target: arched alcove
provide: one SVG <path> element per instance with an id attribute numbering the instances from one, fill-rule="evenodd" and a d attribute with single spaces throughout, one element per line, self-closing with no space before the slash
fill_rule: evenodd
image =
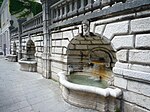
<path id="1" fill-rule="evenodd" d="M 30 41 L 29 39 L 26 45 L 26 52 L 27 60 L 30 60 L 31 58 L 31 60 L 35 58 L 35 54 L 36 50 L 35 51 L 35 46 L 34 42 L 30 39 Z"/>
<path id="2" fill-rule="evenodd" d="M 109 108 L 110 110 L 114 110 L 114 106 L 116 102 L 115 98 L 119 96 L 121 95 L 121 90 L 111 86 L 109 85 L 113 85 L 114 73 L 113 75 L 112 68 L 113 68 L 116 61 L 116 58 L 115 51 L 111 45 L 111 42 L 106 38 L 97 35 L 90 32 L 90 35 L 79 35 L 73 38 L 70 42 L 67 49 L 67 57 L 68 71 L 68 75 L 66 75 L 66 72 L 61 72 L 57 75 L 60 77 L 59 81 L 63 88 L 62 91 L 63 96 L 64 94 L 64 98 L 67 98 L 66 101 L 71 103 L 72 104 L 79 105 L 83 107 L 87 107 L 89 108 L 89 105 L 87 106 L 87 104 L 94 104 L 95 105 L 94 110 L 96 106 L 102 104 L 102 107 L 97 110 L 101 110 L 104 106 L 105 107 Z M 72 100 L 72 96 L 76 98 Z M 100 103 L 97 104 L 97 101 L 100 101 Z M 82 97 L 83 95 L 84 93 L 84 97 Z M 88 99 L 92 99 L 92 101 L 90 100 Z M 63 91 L 66 90 L 68 91 Z M 115 97 L 114 96 L 115 93 Z"/>
<path id="3" fill-rule="evenodd" d="M 20 66 L 21 64 L 20 69 L 20 70 L 32 72 L 36 72 L 37 70 L 37 63 L 35 59 L 35 55 L 36 49 L 35 51 L 35 46 L 34 42 L 30 39 L 30 41 L 29 39 L 26 45 L 26 52 L 24 56 L 24 58 L 23 58 L 20 60 L 19 61 Z"/>
<path id="4" fill-rule="evenodd" d="M 67 56 L 68 70 L 69 72 L 71 68 L 71 71 L 76 72 L 91 72 L 92 74 L 101 75 L 103 79 L 104 77 L 108 79 L 107 80 L 111 77 L 113 73 L 112 72 L 112 68 L 113 68 L 116 61 L 116 58 L 115 51 L 111 45 L 111 43 L 108 39 L 103 37 L 103 38 L 95 34 L 93 34 L 89 36 L 83 36 L 79 35 L 72 39 L 69 44 L 68 47 L 67 52 Z"/>

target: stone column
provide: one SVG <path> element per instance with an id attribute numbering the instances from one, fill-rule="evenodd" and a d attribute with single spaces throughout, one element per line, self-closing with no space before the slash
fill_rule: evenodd
<path id="1" fill-rule="evenodd" d="M 48 25 L 48 21 L 49 17 L 48 18 L 49 14 L 48 3 L 49 0 L 41 0 L 42 4 L 43 12 L 43 29 L 44 43 L 44 48 L 42 56 L 43 63 L 42 61 L 43 64 L 42 69 L 42 73 L 43 77 L 48 78 L 50 78 L 51 74 L 50 76 L 50 66 L 51 68 L 50 63 L 50 59 L 49 61 L 50 53 L 50 37 L 48 29 L 49 23 Z"/>
<path id="2" fill-rule="evenodd" d="M 18 28 L 18 32 L 19 44 L 18 57 L 18 59 L 19 61 L 22 57 L 22 37 L 21 39 L 22 28 L 21 24 L 27 20 L 25 19 L 18 19 L 18 26 L 19 24 Z"/>

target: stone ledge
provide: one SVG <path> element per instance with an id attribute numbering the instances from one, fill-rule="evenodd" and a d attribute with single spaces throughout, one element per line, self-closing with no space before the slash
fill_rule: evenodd
<path id="1" fill-rule="evenodd" d="M 109 16 L 107 15 L 112 16 L 114 16 L 117 12 L 119 16 L 120 15 L 122 14 L 136 12 L 134 11 L 138 9 L 136 8 L 142 7 L 142 9 L 146 9 L 148 7 L 145 7 L 145 6 L 150 4 L 150 1 L 148 0 L 143 0 L 141 3 L 141 0 L 131 0 L 131 1 L 117 5 L 115 5 L 112 7 L 99 11 L 94 12 L 86 15 L 82 15 L 77 18 L 73 18 L 66 21 L 60 23 L 56 23 L 50 26 L 49 25 L 49 29 L 53 29 L 57 27 L 65 27 L 70 25 L 71 26 L 84 20 L 85 18 L 89 20 L 92 20 L 92 18 L 104 18 Z M 133 9 L 135 10 L 132 10 Z"/>
<path id="2" fill-rule="evenodd" d="M 117 61 L 115 64 L 115 67 L 120 68 L 134 70 L 143 72 L 147 72 L 150 73 L 150 66 L 146 65 L 133 64 L 129 63 L 122 63 Z"/>
<path id="3" fill-rule="evenodd" d="M 120 89 L 116 88 L 115 89 L 111 88 L 101 89 L 103 88 L 89 86 L 76 84 L 70 82 L 66 80 L 66 77 L 65 72 L 59 72 L 58 74 L 60 83 L 64 86 L 70 89 L 82 91 L 90 92 L 91 93 L 95 93 L 101 95 L 105 97 L 110 96 L 115 97 L 119 97 L 122 93 Z"/>
<path id="4" fill-rule="evenodd" d="M 123 77 L 127 79 L 135 80 L 143 82 L 150 83 L 150 73 L 149 73 L 138 71 L 126 69 L 115 67 L 113 68 L 113 72 L 119 75 L 125 76 Z"/>

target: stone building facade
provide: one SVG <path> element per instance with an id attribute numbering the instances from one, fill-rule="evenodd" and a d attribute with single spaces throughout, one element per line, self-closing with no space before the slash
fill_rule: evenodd
<path id="1" fill-rule="evenodd" d="M 10 40 L 10 28 L 12 25 L 16 27 L 18 27 L 18 23 L 16 18 L 10 14 L 9 9 L 9 0 L 4 0 L 2 4 L 0 9 L 1 21 L 1 25 L 0 40 L 1 41 L 0 44 L 1 48 L 0 49 L 4 52 L 2 53 L 6 55 L 10 54 L 11 50 L 10 45 L 11 47 L 10 43 L 11 45 Z"/>
<path id="2" fill-rule="evenodd" d="M 41 0 L 43 7 L 43 13 L 42 13 L 27 21 L 23 23 L 21 27 L 22 31 L 20 35 L 20 46 L 18 50 L 22 56 L 19 59 L 23 58 L 27 48 L 27 44 L 28 40 L 32 40 L 35 46 L 35 59 L 37 62 L 37 72 L 41 73 L 45 78 L 50 78 L 58 81 L 58 73 L 62 71 L 68 72 L 69 67 L 70 63 L 74 63 L 74 69 L 80 70 L 80 66 L 84 64 L 89 62 L 90 53 L 97 50 L 102 50 L 109 53 L 113 57 L 110 65 L 114 74 L 113 80 L 113 86 L 117 87 L 121 89 L 123 93 L 121 100 L 121 111 L 126 112 L 150 112 L 150 48 L 150 1 L 148 0 L 94 0 L 96 1 L 91 0 L 85 1 L 87 0 L 71 0 L 67 2 L 64 0 L 53 3 L 48 0 Z M 83 38 L 82 22 L 86 18 L 90 23 L 90 31 L 92 35 Z M 83 61 L 80 63 L 82 57 Z M 19 40 L 15 40 L 16 42 Z"/>

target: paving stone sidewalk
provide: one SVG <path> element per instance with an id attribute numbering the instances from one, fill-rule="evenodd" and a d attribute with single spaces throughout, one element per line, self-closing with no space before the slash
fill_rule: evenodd
<path id="1" fill-rule="evenodd" d="M 64 101 L 61 95 L 58 82 L 53 81 L 53 80 L 44 79 L 41 75 L 37 73 L 25 72 L 19 70 L 19 64 L 16 62 L 8 62 L 8 61 L 3 58 L 5 57 L 0 56 L 0 112 L 98 112 L 93 110 L 81 108 L 76 107 L 69 104 Z"/>

